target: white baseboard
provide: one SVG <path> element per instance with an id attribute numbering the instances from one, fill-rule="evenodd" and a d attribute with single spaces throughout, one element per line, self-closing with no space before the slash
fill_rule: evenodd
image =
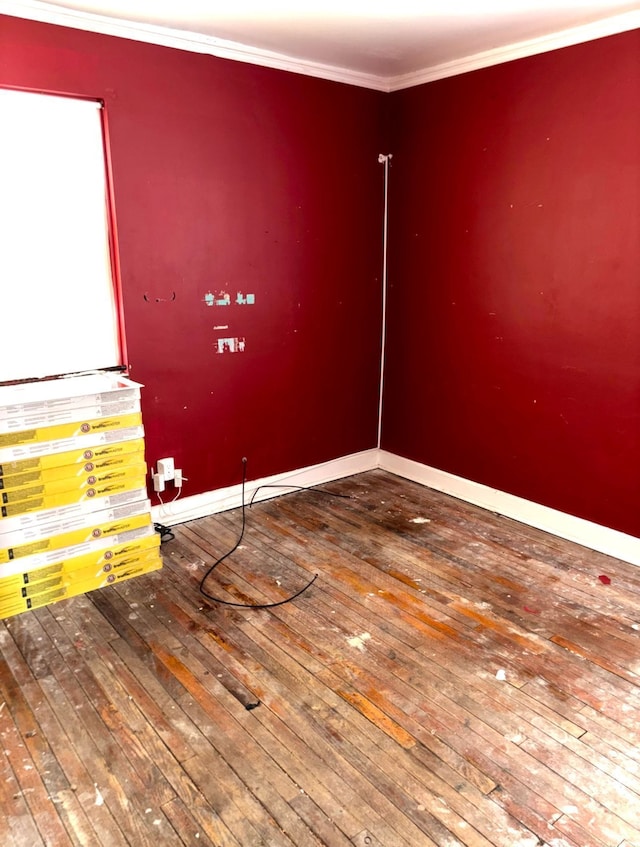
<path id="1" fill-rule="evenodd" d="M 254 502 L 280 496 L 288 491 L 287 485 L 315 486 L 378 468 L 539 529 L 607 555 L 615 557 L 635 565 L 640 565 L 640 539 L 632 536 L 525 499 L 382 450 L 372 449 L 316 465 L 248 482 L 245 491 L 246 502 L 250 501 L 256 489 L 261 486 L 282 484 L 282 488 L 263 488 L 256 496 Z M 170 526 L 241 506 L 242 486 L 238 484 L 233 486 L 187 497 L 152 508 L 153 521 Z"/>
<path id="2" fill-rule="evenodd" d="M 610 556 L 618 558 L 635 565 L 640 565 L 640 538 L 635 537 L 492 488 L 381 450 L 379 457 L 379 467 L 387 471 L 484 508 Z"/>
<path id="3" fill-rule="evenodd" d="M 373 469 L 378 467 L 378 449 L 372 449 L 316 465 L 248 482 L 245 487 L 245 501 L 249 502 L 257 488 L 261 486 L 282 484 L 282 488 L 264 488 L 256 494 L 254 502 L 280 496 L 288 491 L 286 485 L 312 487 Z M 169 526 L 239 507 L 242 501 L 242 485 L 238 484 L 233 486 L 196 495 L 183 497 L 173 502 L 152 506 L 152 516 L 154 521 Z"/>

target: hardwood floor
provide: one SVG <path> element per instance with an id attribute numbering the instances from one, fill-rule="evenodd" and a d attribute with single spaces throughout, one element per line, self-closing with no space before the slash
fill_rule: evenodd
<path id="1" fill-rule="evenodd" d="M 302 491 L 248 508 L 246 535 L 238 549 L 207 581 L 208 590 L 232 602 L 273 603 L 298 590 L 317 572 L 315 584 L 293 602 L 272 609 L 248 610 L 208 602 L 197 590 L 205 568 L 235 544 L 242 519 L 237 510 L 175 527 L 175 540 L 163 544 L 164 570 L 0 622 L 0 811 L 0 844 L 6 847 L 85 845 L 189 845 L 301 847 L 490 847 L 640 847 L 640 570 L 376 470 L 325 486 L 348 500 Z"/>

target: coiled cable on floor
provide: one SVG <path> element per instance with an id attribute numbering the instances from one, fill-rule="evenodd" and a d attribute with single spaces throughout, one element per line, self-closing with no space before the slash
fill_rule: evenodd
<path id="1" fill-rule="evenodd" d="M 209 600 L 229 606 L 252 609 L 264 609 L 277 607 L 293 601 L 302 594 L 316 581 L 318 574 L 314 575 L 310 581 L 294 594 L 280 601 L 269 603 L 250 604 L 229 601 L 211 594 L 204 588 L 205 583 L 214 570 L 237 550 L 243 539 L 246 526 L 246 513 L 245 494 L 247 461 L 244 457 L 242 461 L 243 467 L 241 491 L 241 511 L 242 519 L 240 535 L 233 547 L 210 566 L 204 575 L 199 586 L 200 593 Z M 253 503 L 254 492 L 251 503 Z"/>

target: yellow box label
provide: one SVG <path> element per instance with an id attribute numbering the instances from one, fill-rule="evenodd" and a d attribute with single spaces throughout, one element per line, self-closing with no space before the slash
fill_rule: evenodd
<path id="1" fill-rule="evenodd" d="M 19 592 L 12 598 L 0 601 L 0 620 L 29 610 L 43 607 L 77 595 L 83 594 L 96 589 L 116 584 L 141 575 L 155 571 L 162 567 L 162 560 L 158 552 L 142 557 L 138 562 L 117 575 L 109 575 L 79 582 L 56 585 L 31 597 L 21 597 Z"/>
<path id="2" fill-rule="evenodd" d="M 92 501 L 104 497 L 109 497 L 124 492 L 143 488 L 146 484 L 146 475 L 133 476 L 116 482 L 107 482 L 81 490 L 60 492 L 49 496 L 36 496 L 14 503 L 8 503 L 0 506 L 0 528 L 3 518 L 9 518 L 53 508 Z"/>
<path id="3" fill-rule="evenodd" d="M 0 463 L 20 460 L 31 457 L 62 453 L 70 451 L 90 448 L 102 444 L 108 444 L 144 438 L 144 429 L 142 425 L 119 429 L 95 432 L 85 435 L 56 440 L 29 443 L 0 448 Z"/>
<path id="4" fill-rule="evenodd" d="M 115 398 L 115 396 L 108 402 L 91 402 L 89 397 L 83 405 L 69 406 L 65 408 L 52 408 L 42 405 L 23 410 L 21 414 L 5 415 L 4 409 L 0 409 L 0 433 L 18 432 L 35 429 L 57 426 L 89 419 L 126 415 L 140 412 L 140 403 L 138 398 L 132 397 Z"/>
<path id="5" fill-rule="evenodd" d="M 133 557 L 127 562 L 126 566 L 107 574 L 99 574 L 91 578 L 77 579 L 73 573 L 67 576 L 69 588 L 77 589 L 77 593 L 82 593 L 106 586 L 119 583 L 136 576 L 162 568 L 162 561 L 159 552 L 155 551 L 149 554 Z"/>
<path id="6" fill-rule="evenodd" d="M 0 491 L 9 491 L 34 485 L 46 485 L 49 491 L 60 490 L 73 487 L 78 484 L 84 483 L 93 476 L 101 476 L 106 473 L 130 466 L 144 464 L 144 451 L 136 451 L 98 460 L 90 460 L 80 464 L 71 464 L 39 470 L 27 470 L 10 476 L 0 477 Z"/>
<path id="7" fill-rule="evenodd" d="M 84 466 L 88 463 L 93 463 L 96 468 L 105 467 L 105 464 L 101 464 L 132 453 L 144 453 L 144 441 L 141 437 L 129 440 L 97 445 L 83 449 L 79 449 L 35 457 L 24 458 L 0 463 L 0 477 L 5 477 L 5 484 L 8 477 L 28 471 L 42 472 L 72 465 Z"/>
<path id="8" fill-rule="evenodd" d="M 155 532 L 145 537 L 126 539 L 106 548 L 96 550 L 53 563 L 26 570 L 23 563 L 29 560 L 24 560 L 0 566 L 0 601 L 4 595 L 12 593 L 17 589 L 25 589 L 25 596 L 30 596 L 30 587 L 54 577 L 63 576 L 74 580 L 91 578 L 115 572 L 134 563 L 142 556 L 157 550 L 160 544 L 160 536 Z"/>
<path id="9" fill-rule="evenodd" d="M 0 548 L 0 565 L 9 562 L 37 554 L 45 554 L 56 550 L 60 550 L 133 531 L 140 531 L 150 527 L 152 522 L 150 512 L 119 518 L 115 518 L 109 521 L 71 531 L 49 536 L 12 547 Z"/>
<path id="10" fill-rule="evenodd" d="M 78 477 L 67 477 L 35 483 L 26 483 L 22 486 L 0 489 L 0 503 L 4 504 L 17 502 L 35 497 L 49 497 L 67 491 L 83 491 L 92 488 L 97 488 L 105 484 L 132 478 L 139 478 L 146 475 L 147 465 L 143 462 L 134 464 L 124 464 L 118 468 L 110 468 L 99 472 L 94 472 Z"/>
<path id="11" fill-rule="evenodd" d="M 80 421 L 51 426 L 34 428 L 11 433 L 0 433 L 0 448 L 31 444 L 37 442 L 46 442 L 64 439 L 97 434 L 107 431 L 142 425 L 141 413 L 130 414 Z"/>
<path id="12" fill-rule="evenodd" d="M 140 514 L 150 509 L 146 488 L 125 491 L 106 497 L 94 497 L 81 502 L 23 514 L 13 517 L 0 520 L 0 546 L 7 548 L 78 529 L 85 528 L 98 522 Z"/>

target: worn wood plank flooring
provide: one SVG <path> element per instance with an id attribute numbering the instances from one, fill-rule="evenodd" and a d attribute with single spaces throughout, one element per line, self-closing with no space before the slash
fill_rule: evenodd
<path id="1" fill-rule="evenodd" d="M 163 544 L 164 570 L 0 622 L 0 845 L 14 847 L 215 845 L 219 847 L 454 847 L 640 847 L 640 570 L 376 470 L 325 486 L 342 499 L 304 490 L 248 508 L 243 544 L 208 579 L 208 591 L 233 603 L 273 603 L 285 598 L 318 573 L 314 586 L 293 602 L 270 609 L 243 609 L 208 601 L 197 590 L 206 568 L 235 544 L 242 520 L 238 509 L 174 528 L 176 539 Z"/>

